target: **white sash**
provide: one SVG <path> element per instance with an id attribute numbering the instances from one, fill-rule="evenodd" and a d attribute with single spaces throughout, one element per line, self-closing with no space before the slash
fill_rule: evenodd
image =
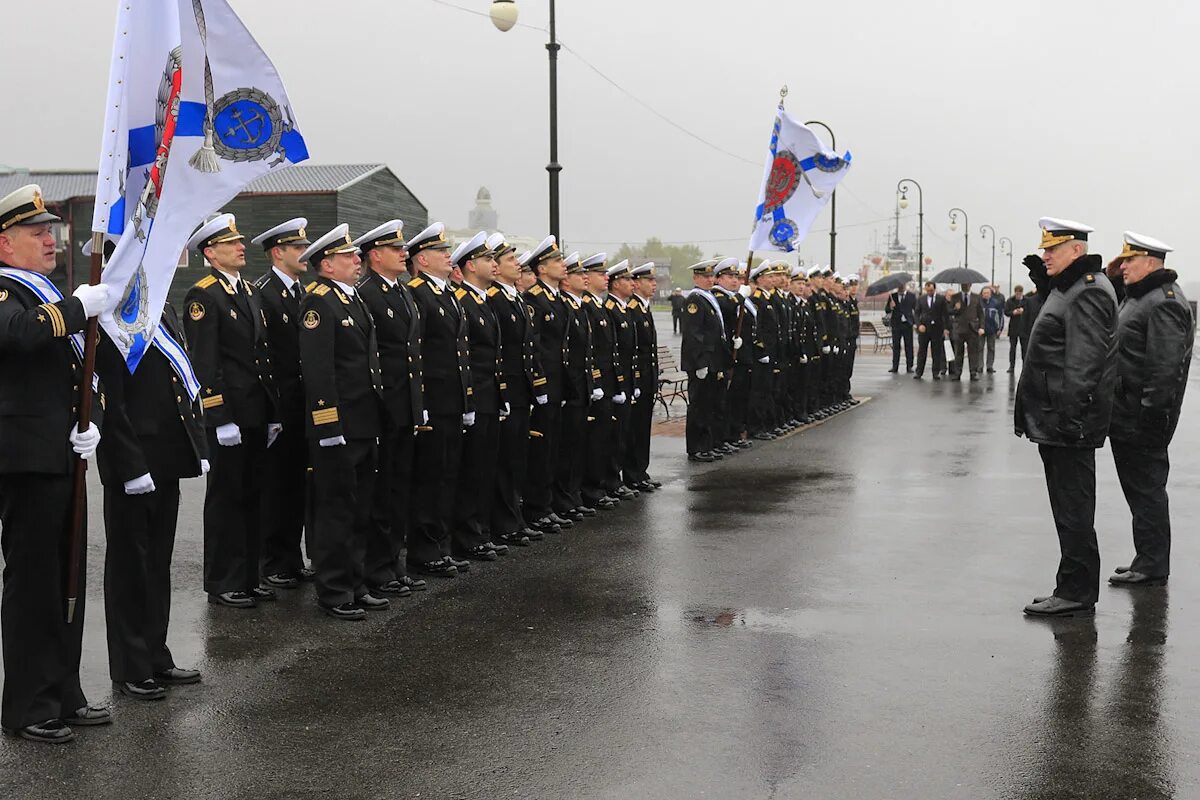
<path id="1" fill-rule="evenodd" d="M 0 274 L 24 286 L 34 293 L 42 302 L 52 304 L 64 300 L 63 296 L 56 286 L 41 274 L 30 271 L 8 267 L 0 268 Z M 73 333 L 69 337 L 73 350 L 81 367 L 84 363 L 84 337 L 82 333 Z M 94 373 L 92 377 L 93 390 L 98 391 L 100 386 L 97 377 Z"/>

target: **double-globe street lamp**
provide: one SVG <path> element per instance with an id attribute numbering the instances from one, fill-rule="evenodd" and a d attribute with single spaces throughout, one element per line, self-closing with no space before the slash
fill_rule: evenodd
<path id="1" fill-rule="evenodd" d="M 950 227 L 951 231 L 957 230 L 958 220 L 958 215 L 962 214 L 964 225 L 964 255 L 963 268 L 968 267 L 969 253 L 969 218 L 965 211 L 960 208 L 956 207 L 949 210 Z"/>
<path id="2" fill-rule="evenodd" d="M 980 228 L 980 232 L 981 238 L 987 239 L 987 232 L 991 233 L 992 252 L 991 255 L 991 276 L 990 281 L 991 285 L 995 286 L 995 264 L 996 242 L 996 231 L 990 224 L 983 224 Z"/>
<path id="3" fill-rule="evenodd" d="M 549 0 L 549 41 L 546 45 L 549 57 L 549 110 L 550 132 L 550 160 L 546 167 L 549 174 L 549 221 L 550 231 L 561 245 L 560 226 L 560 206 L 559 177 L 562 167 L 558 160 L 557 85 L 557 58 L 560 47 L 556 39 L 556 11 L 555 0 Z M 503 32 L 510 30 L 516 24 L 518 13 L 515 0 L 493 0 L 490 10 L 490 17 L 496 28 Z"/>
<path id="4" fill-rule="evenodd" d="M 923 189 L 915 179 L 905 178 L 898 181 L 897 190 L 899 194 L 899 208 L 904 209 L 908 207 L 908 201 L 906 195 L 908 188 L 906 184 L 910 184 L 916 187 L 918 195 L 918 216 L 919 220 L 918 229 L 918 293 L 923 288 L 923 281 L 924 254 L 923 249 Z"/>
<path id="5" fill-rule="evenodd" d="M 837 234 L 836 223 L 836 188 L 832 194 L 830 203 L 831 211 L 830 252 L 830 269 L 836 272 L 836 238 Z M 830 147 L 836 154 L 837 148 L 835 135 L 831 128 L 825 123 L 818 120 L 808 120 L 804 125 L 817 125 L 825 129 L 830 138 Z"/>

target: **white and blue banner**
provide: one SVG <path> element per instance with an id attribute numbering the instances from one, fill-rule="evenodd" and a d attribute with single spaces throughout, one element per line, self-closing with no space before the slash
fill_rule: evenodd
<path id="1" fill-rule="evenodd" d="M 256 178 L 276 168 L 306 160 L 308 153 L 278 72 L 225 0 L 119 0 L 92 230 L 118 240 L 101 280 L 121 299 L 115 311 L 99 320 L 134 370 L 154 337 L 177 263 L 193 230 Z"/>
<path id="2" fill-rule="evenodd" d="M 754 252 L 768 250 L 790 252 L 806 237 L 820 211 L 828 204 L 837 186 L 849 171 L 851 152 L 840 155 L 827 149 L 813 131 L 788 115 L 781 105 L 778 109 L 755 214 L 755 225 L 748 248 Z"/>

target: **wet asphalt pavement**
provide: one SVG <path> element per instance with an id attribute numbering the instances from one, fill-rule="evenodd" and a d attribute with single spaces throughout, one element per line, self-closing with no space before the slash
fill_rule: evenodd
<path id="1" fill-rule="evenodd" d="M 282 592 L 280 601 L 249 612 L 208 606 L 199 590 L 201 481 L 184 486 L 171 644 L 179 664 L 203 669 L 204 684 L 176 689 L 160 704 L 114 699 L 115 726 L 81 730 L 74 744 L 51 748 L 5 737 L 0 743 L 0 796 L 19 798 L 578 798 L 1186 798 L 1200 796 L 1200 549 L 1194 535 L 1200 477 L 1198 390 L 1194 386 L 1174 445 L 1171 489 L 1176 536 L 1171 586 L 1137 591 L 1103 588 L 1095 620 L 1030 621 L 1020 611 L 1033 595 L 1052 590 L 1058 551 L 1035 447 L 1011 435 L 1011 376 L 999 374 L 978 383 L 921 382 L 885 374 L 887 362 L 867 354 L 858 361 L 857 393 L 874 399 L 822 425 L 713 465 L 686 464 L 681 438 L 656 437 L 652 471 L 665 487 L 581 526 L 404 600 L 356 625 L 318 616 L 310 591 Z M 84 679 L 92 701 L 109 702 L 100 577 L 104 543 L 95 492 Z M 1128 515 L 1107 450 L 1099 452 L 1099 528 L 1105 575 L 1131 555 Z"/>

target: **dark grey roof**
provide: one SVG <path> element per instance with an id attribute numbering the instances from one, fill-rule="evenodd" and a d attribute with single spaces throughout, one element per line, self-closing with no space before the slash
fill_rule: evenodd
<path id="1" fill-rule="evenodd" d="M 0 197 L 5 196 L 25 185 L 32 183 L 41 186 L 44 202 L 50 204 L 58 204 L 76 197 L 94 197 L 96 182 L 96 173 L 83 171 L 41 171 L 39 172 L 8 172 L 0 173 Z"/>

